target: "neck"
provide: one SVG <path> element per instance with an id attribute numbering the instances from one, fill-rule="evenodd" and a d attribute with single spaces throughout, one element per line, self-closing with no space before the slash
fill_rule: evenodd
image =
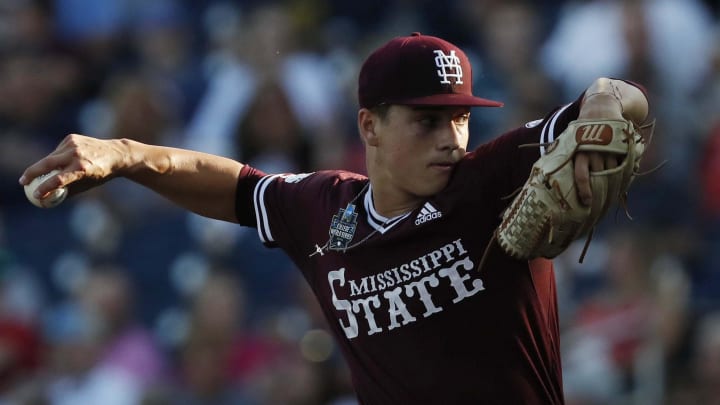
<path id="1" fill-rule="evenodd" d="M 420 205 L 421 199 L 415 195 L 405 192 L 398 188 L 392 186 L 392 176 L 382 169 L 382 164 L 376 163 L 377 157 L 375 154 L 375 148 L 366 148 L 366 164 L 375 211 L 379 214 L 387 218 L 392 218 L 406 213 L 411 211 Z"/>
<path id="2" fill-rule="evenodd" d="M 406 193 L 397 192 L 396 190 L 389 190 L 371 182 L 371 187 L 370 192 L 372 193 L 373 205 L 377 213 L 387 218 L 392 218 L 409 212 L 416 208 L 420 205 L 421 199 Z"/>

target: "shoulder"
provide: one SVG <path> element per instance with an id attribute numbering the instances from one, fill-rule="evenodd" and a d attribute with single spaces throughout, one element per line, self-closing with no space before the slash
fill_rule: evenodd
<path id="1" fill-rule="evenodd" d="M 331 201 L 335 199 L 340 199 L 358 192 L 368 181 L 367 177 L 361 174 L 339 170 L 324 170 L 308 173 L 286 174 L 269 175 L 260 180 L 255 189 L 256 202 L 260 204 L 270 201 L 286 201 L 298 204 L 317 204 L 321 201 Z"/>
<path id="2" fill-rule="evenodd" d="M 361 174 L 340 170 L 324 170 L 320 171 L 303 173 L 292 173 L 268 175 L 261 179 L 259 186 L 263 183 L 267 185 L 272 184 L 283 187 L 289 187 L 299 189 L 325 187 L 330 188 L 366 181 L 367 177 Z"/>
<path id="3" fill-rule="evenodd" d="M 539 144 L 541 153 L 544 151 L 542 145 L 551 143 L 558 135 L 562 133 L 567 126 L 569 122 L 577 118 L 580 106 L 580 97 L 576 101 L 564 105 L 558 106 L 550 111 L 546 116 L 525 123 L 504 133 L 497 137 L 479 146 L 471 153 L 481 154 L 494 153 L 500 150 L 516 151 L 518 146 L 529 144 Z"/>
<path id="4" fill-rule="evenodd" d="M 505 196 L 511 193 L 525 182 L 533 164 L 545 151 L 545 146 L 551 144 L 565 129 L 570 121 L 576 119 L 579 110 L 580 98 L 575 101 L 552 109 L 546 116 L 526 123 L 510 130 L 479 146 L 465 156 L 458 166 L 454 179 L 456 183 L 475 192 L 479 196 Z"/>

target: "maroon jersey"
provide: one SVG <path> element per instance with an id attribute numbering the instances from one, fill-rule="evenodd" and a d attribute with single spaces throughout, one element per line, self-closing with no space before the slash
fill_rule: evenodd
<path id="1" fill-rule="evenodd" d="M 515 129 L 467 154 L 456 168 L 445 190 L 427 199 L 418 208 L 397 218 L 385 218 L 375 211 L 367 177 L 343 171 L 325 171 L 306 174 L 264 176 L 246 168 L 238 193 L 238 211 L 241 223 L 256 227 L 264 244 L 281 248 L 293 259 L 314 291 L 351 370 L 354 387 L 362 404 L 559 404 L 563 402 L 555 283 L 552 265 L 549 260 L 517 261 L 504 254 L 496 245 L 491 251 L 481 272 L 476 268 L 509 200 L 503 198 L 522 186 L 539 154 L 538 148 L 517 148 L 522 144 L 552 141 L 578 113 L 577 101 L 551 113 L 546 118 Z M 318 248 L 338 239 L 351 238 L 347 251 L 323 250 Z M 249 211 L 254 204 L 256 218 L 240 215 Z"/>

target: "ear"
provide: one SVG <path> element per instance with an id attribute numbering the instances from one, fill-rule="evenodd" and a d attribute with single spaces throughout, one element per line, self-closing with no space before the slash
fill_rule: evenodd
<path id="1" fill-rule="evenodd" d="M 368 109 L 362 107 L 358 112 L 358 128 L 360 136 L 364 143 L 368 146 L 378 146 L 378 138 L 375 131 L 377 123 L 379 118 L 372 112 Z"/>

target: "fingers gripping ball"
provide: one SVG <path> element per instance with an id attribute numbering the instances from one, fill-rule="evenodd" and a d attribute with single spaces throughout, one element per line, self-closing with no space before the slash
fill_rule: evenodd
<path id="1" fill-rule="evenodd" d="M 24 186 L 25 193 L 28 200 L 37 207 L 44 208 L 51 208 L 56 206 L 63 202 L 67 196 L 68 192 L 67 188 L 63 187 L 53 190 L 41 198 L 36 198 L 34 194 L 39 185 L 52 176 L 60 172 L 60 170 L 56 169 L 50 172 L 35 178 L 28 184 Z"/>
<path id="2" fill-rule="evenodd" d="M 550 147 L 545 155 L 536 162 L 525 185 L 503 215 L 502 221 L 495 235 L 502 249 L 508 254 L 519 259 L 531 259 L 537 257 L 553 258 L 561 253 L 573 241 L 586 234 L 591 235 L 592 230 L 605 213 L 612 202 L 617 201 L 624 203 L 627 191 L 639 168 L 639 163 L 645 149 L 645 140 L 637 127 L 629 121 L 617 120 L 577 120 L 570 123 L 567 128 Z M 573 156 L 577 151 L 610 153 L 621 157 L 621 162 L 617 167 L 590 173 L 591 188 L 593 192 L 593 202 L 589 207 L 580 203 L 575 186 Z"/>

